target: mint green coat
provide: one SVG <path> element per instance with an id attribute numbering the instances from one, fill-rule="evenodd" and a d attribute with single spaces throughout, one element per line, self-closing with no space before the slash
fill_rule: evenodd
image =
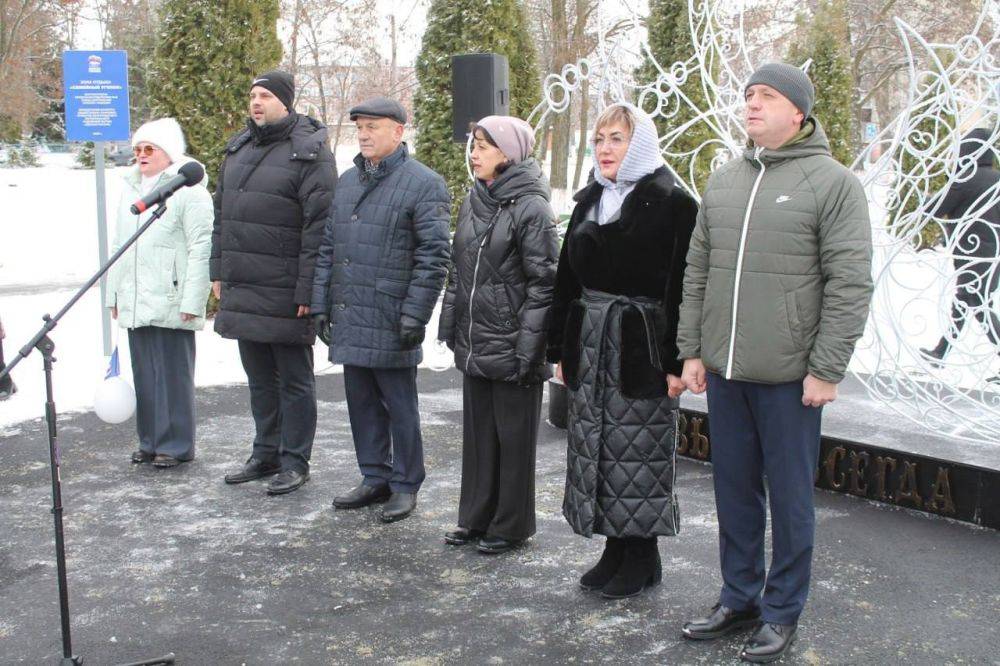
<path id="1" fill-rule="evenodd" d="M 210 288 L 209 277 L 209 261 L 214 210 L 211 196 L 203 183 L 195 186 L 181 188 L 168 200 L 166 213 L 150 227 L 110 270 L 107 285 L 107 306 L 118 308 L 118 322 L 121 327 L 131 329 L 148 326 L 178 329 L 201 330 L 205 323 L 206 303 Z M 141 177 L 137 165 L 123 178 L 125 186 L 118 206 L 112 252 L 116 252 L 148 218 L 150 210 L 137 217 L 129 211 L 130 204 L 142 196 L 140 187 Z M 156 185 L 162 184 L 177 174 L 180 163 L 174 163 L 162 172 Z M 181 312 L 197 315 L 195 319 L 186 322 L 181 320 Z"/>

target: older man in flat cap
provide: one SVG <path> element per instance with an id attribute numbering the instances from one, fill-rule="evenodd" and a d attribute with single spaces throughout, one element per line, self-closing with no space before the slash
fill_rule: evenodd
<path id="1" fill-rule="evenodd" d="M 813 481 L 819 458 L 822 407 L 835 399 L 858 339 L 864 331 L 872 288 L 870 222 L 864 188 L 848 168 L 834 160 L 821 125 L 811 114 L 815 98 L 813 85 L 802 70 L 784 63 L 767 63 L 753 72 L 745 87 L 745 121 L 751 145 L 744 154 L 719 168 L 707 182 L 687 258 L 677 338 L 686 387 L 696 393 L 707 392 L 723 584 L 718 601 L 707 616 L 685 623 L 682 634 L 692 640 L 711 640 L 744 628 L 755 628 L 740 654 L 744 661 L 764 664 L 781 658 L 793 641 L 809 588 L 814 535 Z M 772 559 L 765 572 L 766 501 L 771 508 Z"/>
<path id="2" fill-rule="evenodd" d="M 416 367 L 421 361 L 424 332 L 446 278 L 450 257 L 449 238 L 450 202 L 444 178 L 411 157 L 402 139 L 407 113 L 397 101 L 377 96 L 350 109 L 350 119 L 356 123 L 360 153 L 339 181 L 337 195 L 331 207 L 317 261 L 311 305 L 318 329 L 329 336 L 330 361 L 344 365 L 344 382 L 357 458 L 363 479 L 359 485 L 333 500 L 338 509 L 358 508 L 384 501 L 380 518 L 387 523 L 406 518 L 416 506 L 416 495 L 425 476 L 416 384 Z"/>

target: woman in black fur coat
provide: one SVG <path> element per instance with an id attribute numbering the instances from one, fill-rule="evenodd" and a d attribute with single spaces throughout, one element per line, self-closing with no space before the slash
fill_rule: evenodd
<path id="1" fill-rule="evenodd" d="M 633 596 L 662 579 L 656 536 L 674 536 L 679 528 L 679 512 L 674 489 L 675 459 L 681 368 L 675 338 L 687 250 L 697 211 L 697 203 L 677 184 L 660 156 L 655 126 L 648 116 L 628 103 L 609 106 L 598 118 L 594 132 L 595 181 L 575 195 L 576 204 L 562 248 L 549 327 L 549 361 L 559 363 L 558 373 L 569 389 L 568 464 L 563 513 L 575 532 L 588 537 L 600 533 L 608 538 L 600 561 L 580 579 L 581 586 L 610 598 Z"/>

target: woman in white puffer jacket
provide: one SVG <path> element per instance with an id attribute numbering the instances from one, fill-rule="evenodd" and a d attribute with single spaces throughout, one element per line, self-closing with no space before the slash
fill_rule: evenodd
<path id="1" fill-rule="evenodd" d="M 193 459 L 195 427 L 194 394 L 195 331 L 204 327 L 209 284 L 209 260 L 214 210 L 211 197 L 204 183 L 179 189 L 167 202 L 167 209 L 112 268 L 108 278 L 108 304 L 121 327 L 127 329 L 136 392 L 139 447 L 131 456 L 132 463 L 151 463 L 158 467 L 172 467 Z M 179 167 L 193 159 L 185 155 L 184 135 L 174 118 L 164 118 L 143 124 L 133 135 L 132 144 L 137 162 L 124 178 L 125 185 L 118 208 L 114 252 L 147 220 L 151 210 L 137 216 L 128 211 L 132 203 L 176 175 Z"/>

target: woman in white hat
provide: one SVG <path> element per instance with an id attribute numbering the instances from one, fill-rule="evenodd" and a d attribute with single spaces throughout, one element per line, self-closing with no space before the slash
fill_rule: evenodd
<path id="1" fill-rule="evenodd" d="M 131 456 L 132 463 L 150 463 L 158 467 L 172 467 L 193 459 L 195 429 L 194 396 L 195 331 L 204 327 L 209 284 L 209 260 L 214 212 L 212 198 L 204 184 L 181 188 L 169 199 L 165 215 L 155 222 L 112 268 L 108 281 L 108 303 L 121 328 L 127 329 L 136 394 L 139 447 Z M 144 123 L 133 135 L 132 144 L 137 164 L 123 177 L 125 185 L 118 208 L 114 252 L 149 218 L 150 211 L 134 216 L 129 210 L 131 204 L 177 174 L 179 167 L 193 159 L 185 155 L 185 141 L 180 127 L 173 118 L 165 118 Z"/>

